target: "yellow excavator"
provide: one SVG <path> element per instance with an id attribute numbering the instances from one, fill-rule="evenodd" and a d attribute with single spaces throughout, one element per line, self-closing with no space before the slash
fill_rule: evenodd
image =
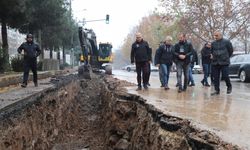
<path id="1" fill-rule="evenodd" d="M 112 59 L 112 44 L 110 43 L 99 43 L 98 47 L 97 45 L 96 36 L 93 30 L 91 29 L 84 29 L 81 27 L 80 26 L 78 31 L 79 35 L 79 38 L 81 46 L 80 62 L 84 65 L 82 65 L 79 67 L 78 72 L 79 75 L 85 75 L 89 76 L 89 72 L 90 68 L 100 69 L 104 69 L 107 75 L 108 74 L 112 74 L 112 65 L 111 67 Z"/>

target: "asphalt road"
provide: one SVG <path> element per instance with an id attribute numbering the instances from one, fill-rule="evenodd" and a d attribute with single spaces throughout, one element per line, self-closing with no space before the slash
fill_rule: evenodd
<path id="1" fill-rule="evenodd" d="M 170 90 L 167 91 L 160 87 L 158 72 L 152 72 L 151 74 L 150 83 L 151 85 L 148 90 L 136 91 L 137 86 L 129 87 L 127 88 L 129 93 L 137 94 L 143 97 L 149 103 L 154 105 L 165 113 L 184 118 L 191 120 L 192 124 L 202 129 L 210 130 L 215 133 L 219 136 L 224 140 L 240 146 L 245 149 L 250 149 L 250 83 L 243 83 L 236 79 L 232 79 L 233 92 L 230 94 L 226 94 L 226 86 L 224 81 L 221 82 L 221 91 L 220 95 L 212 96 L 209 94 L 213 91 L 213 87 L 203 87 L 200 82 L 203 78 L 203 74 L 195 74 L 193 75 L 196 85 L 193 87 L 189 87 L 186 92 L 178 93 L 178 89 L 175 87 L 176 81 L 176 73 L 171 73 L 169 81 Z M 114 70 L 113 73 L 116 78 L 129 81 L 136 84 L 136 72 L 129 72 L 122 70 Z"/>

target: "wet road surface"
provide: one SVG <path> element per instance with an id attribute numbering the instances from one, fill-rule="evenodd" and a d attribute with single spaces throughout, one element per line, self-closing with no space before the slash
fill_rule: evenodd
<path id="1" fill-rule="evenodd" d="M 170 90 L 165 90 L 160 87 L 158 72 L 152 72 L 151 74 L 150 83 L 151 85 L 148 90 L 136 91 L 137 86 L 128 87 L 128 92 L 133 94 L 137 94 L 141 96 L 146 99 L 148 103 L 152 104 L 163 111 L 165 113 L 187 119 L 191 120 L 194 125 L 202 129 L 210 130 L 218 135 L 227 142 L 231 142 L 245 149 L 250 149 L 250 83 L 243 83 L 236 79 L 232 79 L 233 92 L 230 94 L 226 94 L 226 86 L 224 81 L 222 81 L 220 86 L 221 90 L 220 95 L 212 96 L 209 94 L 213 91 L 213 87 L 205 87 L 199 82 L 203 79 L 203 74 L 197 74 L 193 75 L 196 85 L 197 86 L 192 87 L 188 87 L 187 92 L 178 93 L 176 86 L 175 88 L 176 80 L 176 74 L 171 72 L 169 83 Z M 120 79 L 129 81 L 136 84 L 136 72 L 129 72 L 121 70 L 113 70 L 114 77 Z"/>

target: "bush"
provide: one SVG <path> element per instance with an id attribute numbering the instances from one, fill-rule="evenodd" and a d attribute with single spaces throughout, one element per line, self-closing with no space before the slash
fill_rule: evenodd
<path id="1" fill-rule="evenodd" d="M 63 70 L 71 65 L 67 64 L 69 63 L 64 63 L 66 64 L 60 64 L 59 69 L 62 70 Z"/>
<path id="2" fill-rule="evenodd" d="M 18 72 L 22 72 L 23 70 L 23 64 L 24 62 L 23 57 L 19 56 L 14 56 L 16 57 L 12 57 L 11 60 L 11 66 L 13 71 Z"/>

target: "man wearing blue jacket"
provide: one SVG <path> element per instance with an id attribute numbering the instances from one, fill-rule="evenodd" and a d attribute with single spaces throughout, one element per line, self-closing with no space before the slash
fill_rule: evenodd
<path id="1" fill-rule="evenodd" d="M 172 43 L 172 37 L 168 36 L 167 36 L 164 44 L 160 45 L 160 47 L 159 47 L 155 57 L 155 63 L 158 68 L 159 66 L 162 73 L 163 87 L 164 85 L 165 90 L 169 90 L 168 82 L 172 64 L 173 64 L 173 56 L 172 49 L 173 47 L 171 43 Z"/>

